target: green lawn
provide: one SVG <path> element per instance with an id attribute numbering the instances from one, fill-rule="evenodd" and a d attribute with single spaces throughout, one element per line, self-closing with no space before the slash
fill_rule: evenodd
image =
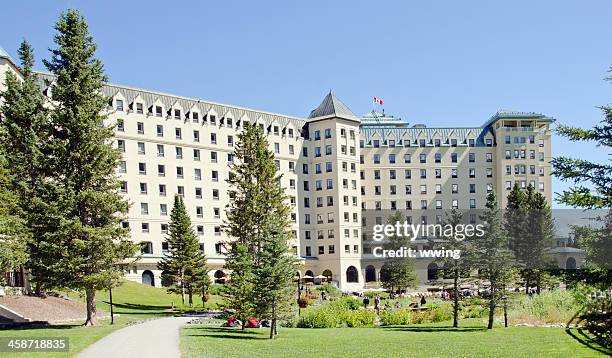
<path id="1" fill-rule="evenodd" d="M 188 326 L 181 330 L 181 347 L 184 357 L 285 357 L 483 357 L 594 357 L 606 355 L 579 342 L 573 335 L 582 340 L 589 340 L 575 329 L 567 333 L 564 329 L 554 328 L 524 327 L 497 328 L 488 332 L 479 320 L 469 320 L 466 327 L 456 330 L 449 327 L 447 323 L 381 328 L 296 329 L 281 329 L 278 338 L 271 340 L 267 339 L 269 332 L 265 329 L 250 329 L 243 332 L 234 328 Z"/>
<path id="2" fill-rule="evenodd" d="M 123 285 L 113 290 L 113 299 L 115 316 L 115 324 L 111 325 L 108 319 L 100 320 L 96 327 L 83 327 L 80 323 L 57 325 L 43 328 L 6 330 L 0 331 L 0 337 L 69 337 L 70 352 L 40 353 L 6 353 L 0 352 L 0 357 L 28 357 L 32 356 L 49 357 L 71 357 L 96 341 L 115 330 L 124 327 L 128 323 L 150 318 L 172 315 L 171 309 L 172 305 L 180 306 L 180 296 L 167 294 L 165 289 L 151 287 L 129 281 L 125 281 Z M 108 291 L 97 293 L 98 309 L 110 312 L 108 301 Z M 212 296 L 206 306 L 208 308 L 215 308 L 220 301 L 219 296 Z M 71 292 L 66 294 L 75 299 L 83 299 L 77 293 Z M 196 307 L 202 307 L 199 299 L 194 301 Z"/>

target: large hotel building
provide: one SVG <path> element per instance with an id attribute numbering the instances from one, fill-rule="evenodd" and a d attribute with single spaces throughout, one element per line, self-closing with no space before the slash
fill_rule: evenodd
<path id="1" fill-rule="evenodd" d="M 124 154 L 118 170 L 122 183 L 121 190 L 130 202 L 129 220 L 123 224 L 130 227 L 132 240 L 142 244 L 142 256 L 127 268 L 127 279 L 157 286 L 163 285 L 157 265 L 167 247 L 165 240 L 174 194 L 183 196 L 211 270 L 210 275 L 220 282 L 225 278 L 222 242 L 228 239 L 222 229 L 226 206 L 229 200 L 227 179 L 238 134 L 246 123 L 256 123 L 263 128 L 279 169 L 292 208 L 293 250 L 303 261 L 302 275 L 327 277 L 345 290 L 376 286 L 383 261 L 374 259 L 366 230 L 372 223 L 366 222 L 364 213 L 402 211 L 408 220 L 424 220 L 417 211 L 425 209 L 433 215 L 445 209 L 483 209 L 488 192 L 496 191 L 501 206 L 505 206 L 506 196 L 514 182 L 524 188 L 531 184 L 551 201 L 551 134 L 548 126 L 555 120 L 539 113 L 499 111 L 479 125 L 441 128 L 409 123 L 401 118 L 374 112 L 358 117 L 333 93 L 328 93 L 314 110 L 303 118 L 261 111 L 109 83 L 102 89 L 109 98 L 107 123 L 116 125 L 115 144 Z M 0 92 L 3 88 L 6 70 L 20 73 L 13 61 L 0 49 Z M 420 282 L 425 284 L 432 262 L 424 259 L 416 262 Z M 41 91 L 48 97 L 54 80 L 49 74 L 39 73 Z"/>

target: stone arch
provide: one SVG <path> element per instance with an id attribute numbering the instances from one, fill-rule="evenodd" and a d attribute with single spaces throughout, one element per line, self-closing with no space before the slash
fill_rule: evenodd
<path id="1" fill-rule="evenodd" d="M 308 270 L 305 272 L 305 276 L 309 276 L 313 277 L 315 276 L 313 272 L 314 271 Z"/>
<path id="2" fill-rule="evenodd" d="M 365 270 L 365 282 L 375 282 L 376 280 L 376 270 L 374 266 L 372 265 L 368 265 Z"/>
<path id="3" fill-rule="evenodd" d="M 145 270 L 142 274 L 142 284 L 151 286 L 155 286 L 155 281 L 154 274 L 149 270 Z"/>
<path id="4" fill-rule="evenodd" d="M 349 283 L 356 283 L 359 281 L 358 278 L 358 273 L 357 269 L 353 266 L 349 266 L 346 271 L 346 281 Z"/>
<path id="5" fill-rule="evenodd" d="M 565 264 L 565 268 L 568 270 L 575 270 L 577 267 L 576 259 L 573 257 L 568 257 Z"/>
<path id="6" fill-rule="evenodd" d="M 331 270 L 327 269 L 322 272 L 322 275 L 327 277 L 328 280 L 331 280 L 333 275 Z"/>

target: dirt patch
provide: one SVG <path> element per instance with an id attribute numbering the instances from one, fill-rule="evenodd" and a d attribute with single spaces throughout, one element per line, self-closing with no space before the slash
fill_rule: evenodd
<path id="1" fill-rule="evenodd" d="M 0 298 L 0 304 L 22 315 L 32 321 L 43 321 L 51 323 L 67 322 L 74 321 L 85 320 L 86 316 L 86 305 L 80 302 L 60 297 L 43 297 L 25 296 L 4 296 Z M 98 311 L 98 317 L 108 316 L 107 312 Z"/>

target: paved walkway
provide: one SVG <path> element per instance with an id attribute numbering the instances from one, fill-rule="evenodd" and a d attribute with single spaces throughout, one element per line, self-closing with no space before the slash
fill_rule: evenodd
<path id="1" fill-rule="evenodd" d="M 179 331 L 180 327 L 195 317 L 168 317 L 166 318 L 156 319 L 139 324 L 123 328 L 103 338 L 87 348 L 77 355 L 78 358 L 100 358 L 147 357 L 180 358 L 181 354 L 179 346 Z"/>

